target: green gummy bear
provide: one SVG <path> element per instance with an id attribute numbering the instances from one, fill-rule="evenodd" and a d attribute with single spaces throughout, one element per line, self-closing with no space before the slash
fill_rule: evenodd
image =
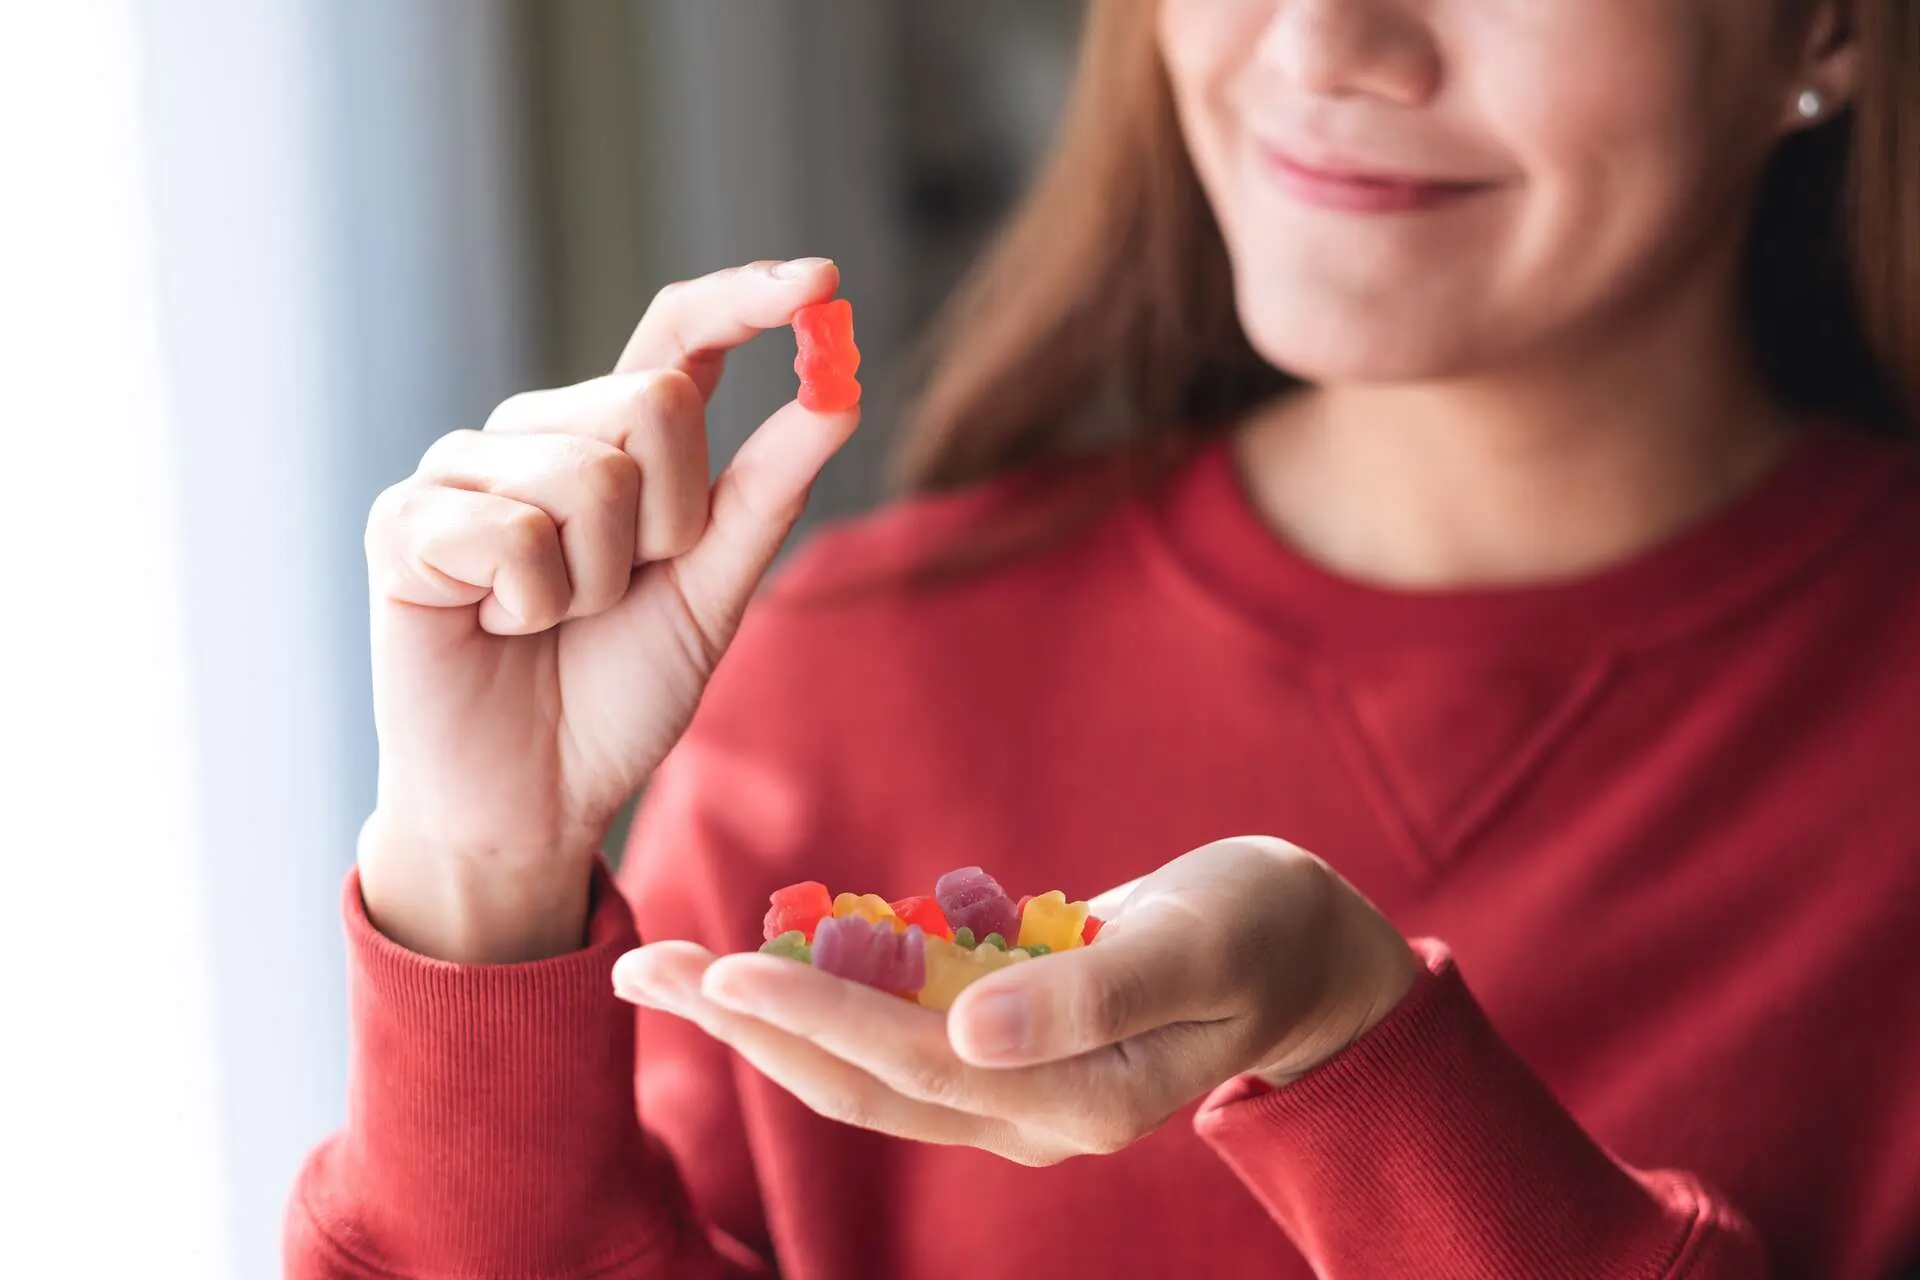
<path id="1" fill-rule="evenodd" d="M 1009 950 L 1008 945 L 1004 937 L 999 932 L 991 932 L 981 942 L 981 946 L 992 946 L 1002 951 Z"/>
<path id="2" fill-rule="evenodd" d="M 781 956 L 804 963 L 811 963 L 811 949 L 802 931 L 792 930 L 781 934 L 774 938 L 763 943 L 759 949 L 762 953 Z"/>
<path id="3" fill-rule="evenodd" d="M 954 931 L 953 941 L 956 945 L 969 950 L 974 949 L 978 944 L 972 931 L 969 927 L 963 926 Z"/>
<path id="4" fill-rule="evenodd" d="M 1024 948 L 1031 956 L 1038 957 L 1050 954 L 1051 948 L 1044 944 L 1035 943 Z"/>

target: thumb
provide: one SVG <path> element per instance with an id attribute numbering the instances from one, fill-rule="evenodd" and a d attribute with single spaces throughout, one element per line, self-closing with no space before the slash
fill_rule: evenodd
<path id="1" fill-rule="evenodd" d="M 809 492 L 821 469 L 852 435 L 860 420 L 859 408 L 835 413 L 814 413 L 793 400 L 774 413 L 745 442 L 714 485 L 707 528 L 697 543 L 673 563 L 681 592 L 705 635 L 730 637 L 747 602 L 802 513 Z"/>
<path id="2" fill-rule="evenodd" d="M 971 1064 L 999 1067 L 1034 1065 L 1069 1058 L 1154 1031 L 1171 1023 L 1203 1021 L 1229 1012 L 1203 951 L 1194 940 L 1208 935 L 1200 913 L 1180 898 L 1166 897 L 1139 905 L 1105 927 L 1097 944 L 1048 955 L 1043 962 L 1017 965 L 976 983 L 961 994 L 949 1014 L 948 1033 L 954 1052 Z"/>

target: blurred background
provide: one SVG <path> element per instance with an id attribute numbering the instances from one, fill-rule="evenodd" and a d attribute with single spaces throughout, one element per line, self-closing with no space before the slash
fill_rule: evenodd
<path id="1" fill-rule="evenodd" d="M 360 538 L 368 504 L 446 430 L 478 425 L 506 394 L 603 373 L 661 284 L 750 259 L 833 255 L 859 314 L 868 426 L 817 487 L 810 523 L 877 501 L 890 431 L 911 388 L 916 336 L 1037 163 L 1064 100 L 1081 4 L 1071 0 L 18 0 L 0 4 L 0 382 L 8 496 L 0 509 L 7 559 L 4 805 L 10 824 L 3 1027 L 10 1084 L 0 1095 L 1 1276 L 276 1276 L 282 1201 L 303 1153 L 341 1119 L 345 1065 L 344 979 L 336 900 L 375 782 Z M 765 337 L 736 359 L 712 413 L 716 464 L 793 389 L 791 337 Z"/>

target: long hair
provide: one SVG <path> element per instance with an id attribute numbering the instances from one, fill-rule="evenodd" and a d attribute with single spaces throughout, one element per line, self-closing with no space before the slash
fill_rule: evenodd
<path id="1" fill-rule="evenodd" d="M 1055 149 L 1022 206 L 935 326 L 932 371 L 895 456 L 896 480 L 910 493 L 950 489 L 1104 445 L 1162 454 L 1226 427 L 1291 383 L 1253 350 L 1237 318 L 1227 251 L 1182 138 L 1148 6 L 1136 0 L 1091 0 L 1076 84 Z M 1765 175 L 1749 236 L 1746 285 L 1752 338 L 1763 371 L 1779 394 L 1805 410 L 1846 416 L 1872 430 L 1902 431 L 1920 409 L 1920 0 L 1861 0 L 1855 17 L 1865 65 L 1858 97 L 1849 113 L 1782 142 Z"/>

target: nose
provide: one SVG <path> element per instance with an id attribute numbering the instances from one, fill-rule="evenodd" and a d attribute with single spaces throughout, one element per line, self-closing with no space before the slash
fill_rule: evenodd
<path id="1" fill-rule="evenodd" d="M 1255 57 L 1307 92 L 1326 97 L 1367 96 L 1400 106 L 1421 106 L 1439 92 L 1442 59 L 1432 30 L 1408 0 L 1278 0 L 1273 17 L 1260 37 Z"/>

